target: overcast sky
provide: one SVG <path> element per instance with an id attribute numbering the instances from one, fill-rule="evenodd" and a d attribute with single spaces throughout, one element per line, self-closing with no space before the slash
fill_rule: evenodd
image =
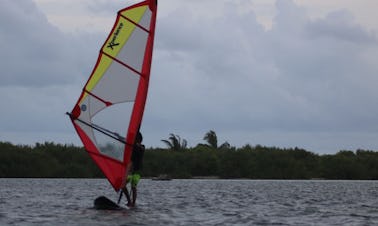
<path id="1" fill-rule="evenodd" d="M 146 146 L 165 147 L 161 140 L 173 133 L 187 139 L 190 147 L 203 142 L 203 135 L 213 129 L 218 135 L 219 144 L 226 141 L 238 148 L 247 144 L 283 147 L 299 147 L 317 153 L 335 153 L 340 150 L 378 149 L 378 15 L 375 11 L 378 7 L 377 0 L 189 0 L 159 0 L 154 54 L 148 99 L 142 129 Z M 97 59 L 98 53 L 114 22 L 117 10 L 138 1 L 124 0 L 0 0 L 0 6 L 0 94 L 1 108 L 0 127 L 0 141 L 9 141 L 15 144 L 31 144 L 48 141 L 81 145 L 69 119 L 64 113 L 72 109 Z"/>

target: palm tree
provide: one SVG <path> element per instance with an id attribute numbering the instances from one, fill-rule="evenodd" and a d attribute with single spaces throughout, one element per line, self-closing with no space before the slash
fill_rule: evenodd
<path id="1" fill-rule="evenodd" d="M 216 133 L 212 130 L 210 130 L 210 131 L 206 133 L 203 139 L 209 144 L 209 146 L 215 149 L 217 149 L 218 148 L 217 137 Z"/>
<path id="2" fill-rule="evenodd" d="M 219 148 L 220 149 L 230 149 L 231 147 L 231 146 L 227 141 L 223 143 Z"/>
<path id="3" fill-rule="evenodd" d="M 167 145 L 169 149 L 176 151 L 177 151 L 181 150 L 186 149 L 187 145 L 187 141 L 185 139 L 181 140 L 180 136 L 176 135 L 172 133 L 171 133 L 169 138 L 167 139 L 169 140 L 160 140 L 163 142 Z"/>
<path id="4" fill-rule="evenodd" d="M 218 144 L 217 136 L 215 132 L 216 131 L 211 130 L 210 131 L 206 133 L 203 139 L 208 142 L 207 146 L 209 146 L 214 149 L 230 149 L 231 147 L 231 146 L 227 141 L 222 144 L 219 147 Z"/>

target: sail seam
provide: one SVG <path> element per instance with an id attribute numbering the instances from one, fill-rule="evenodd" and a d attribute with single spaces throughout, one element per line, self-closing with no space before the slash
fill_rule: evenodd
<path id="1" fill-rule="evenodd" d="M 97 99 L 102 102 L 107 106 L 111 106 L 112 104 L 112 103 L 101 98 L 89 91 L 85 89 L 82 90 L 87 93 L 91 96 Z"/>
<path id="2" fill-rule="evenodd" d="M 120 17 L 124 18 L 125 19 L 139 28 L 148 33 L 150 33 L 150 31 L 144 27 L 139 24 L 135 22 L 129 18 L 121 14 L 120 13 Z"/>
<path id="3" fill-rule="evenodd" d="M 142 76 L 142 73 L 138 71 L 132 67 L 125 63 L 112 56 L 107 53 L 102 51 L 102 53 L 108 57 L 124 66 L 135 73 L 141 76 Z"/>

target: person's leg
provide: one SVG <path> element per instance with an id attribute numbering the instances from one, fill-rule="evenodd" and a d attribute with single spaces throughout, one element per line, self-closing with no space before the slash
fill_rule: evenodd
<path id="1" fill-rule="evenodd" d="M 137 197 L 137 186 L 140 180 L 140 175 L 137 173 L 133 175 L 132 184 L 131 182 L 132 196 L 132 206 L 135 206 L 136 201 Z"/>
<path id="2" fill-rule="evenodd" d="M 135 206 L 137 195 L 137 187 L 136 186 L 131 188 L 132 190 L 132 200 L 133 198 L 132 202 L 132 206 Z"/>
<path id="3" fill-rule="evenodd" d="M 131 205 L 131 201 L 130 194 L 127 188 L 127 185 L 129 182 L 132 183 L 132 175 L 129 175 L 127 179 L 126 184 L 124 188 L 122 188 L 122 191 L 125 195 L 127 200 L 127 204 L 125 205 L 129 206 Z"/>
<path id="4" fill-rule="evenodd" d="M 125 195 L 127 200 L 127 204 L 125 205 L 130 206 L 131 205 L 131 201 L 130 194 L 126 186 L 122 189 L 122 191 Z"/>

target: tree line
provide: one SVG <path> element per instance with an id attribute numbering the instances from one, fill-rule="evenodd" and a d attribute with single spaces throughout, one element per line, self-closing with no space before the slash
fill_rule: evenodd
<path id="1" fill-rule="evenodd" d="M 187 141 L 174 134 L 170 134 L 169 138 L 163 141 L 168 148 L 147 148 L 145 152 L 142 176 L 147 177 L 154 177 L 165 173 L 173 178 L 188 178 L 205 177 L 228 178 L 269 179 L 310 179 L 314 178 L 333 179 L 353 179 L 378 180 L 378 152 L 370 150 L 358 150 L 354 151 L 344 150 L 332 155 L 319 155 L 300 148 L 284 148 L 245 145 L 239 148 L 233 147 L 226 142 L 218 146 L 215 132 L 209 131 L 204 138 L 207 144 L 199 144 L 194 147 L 187 147 Z M 100 178 L 104 176 L 84 149 L 78 146 L 57 144 L 51 142 L 37 143 L 33 146 L 23 145 L 15 145 L 8 142 L 0 142 L 0 177 L 13 178 Z"/>

